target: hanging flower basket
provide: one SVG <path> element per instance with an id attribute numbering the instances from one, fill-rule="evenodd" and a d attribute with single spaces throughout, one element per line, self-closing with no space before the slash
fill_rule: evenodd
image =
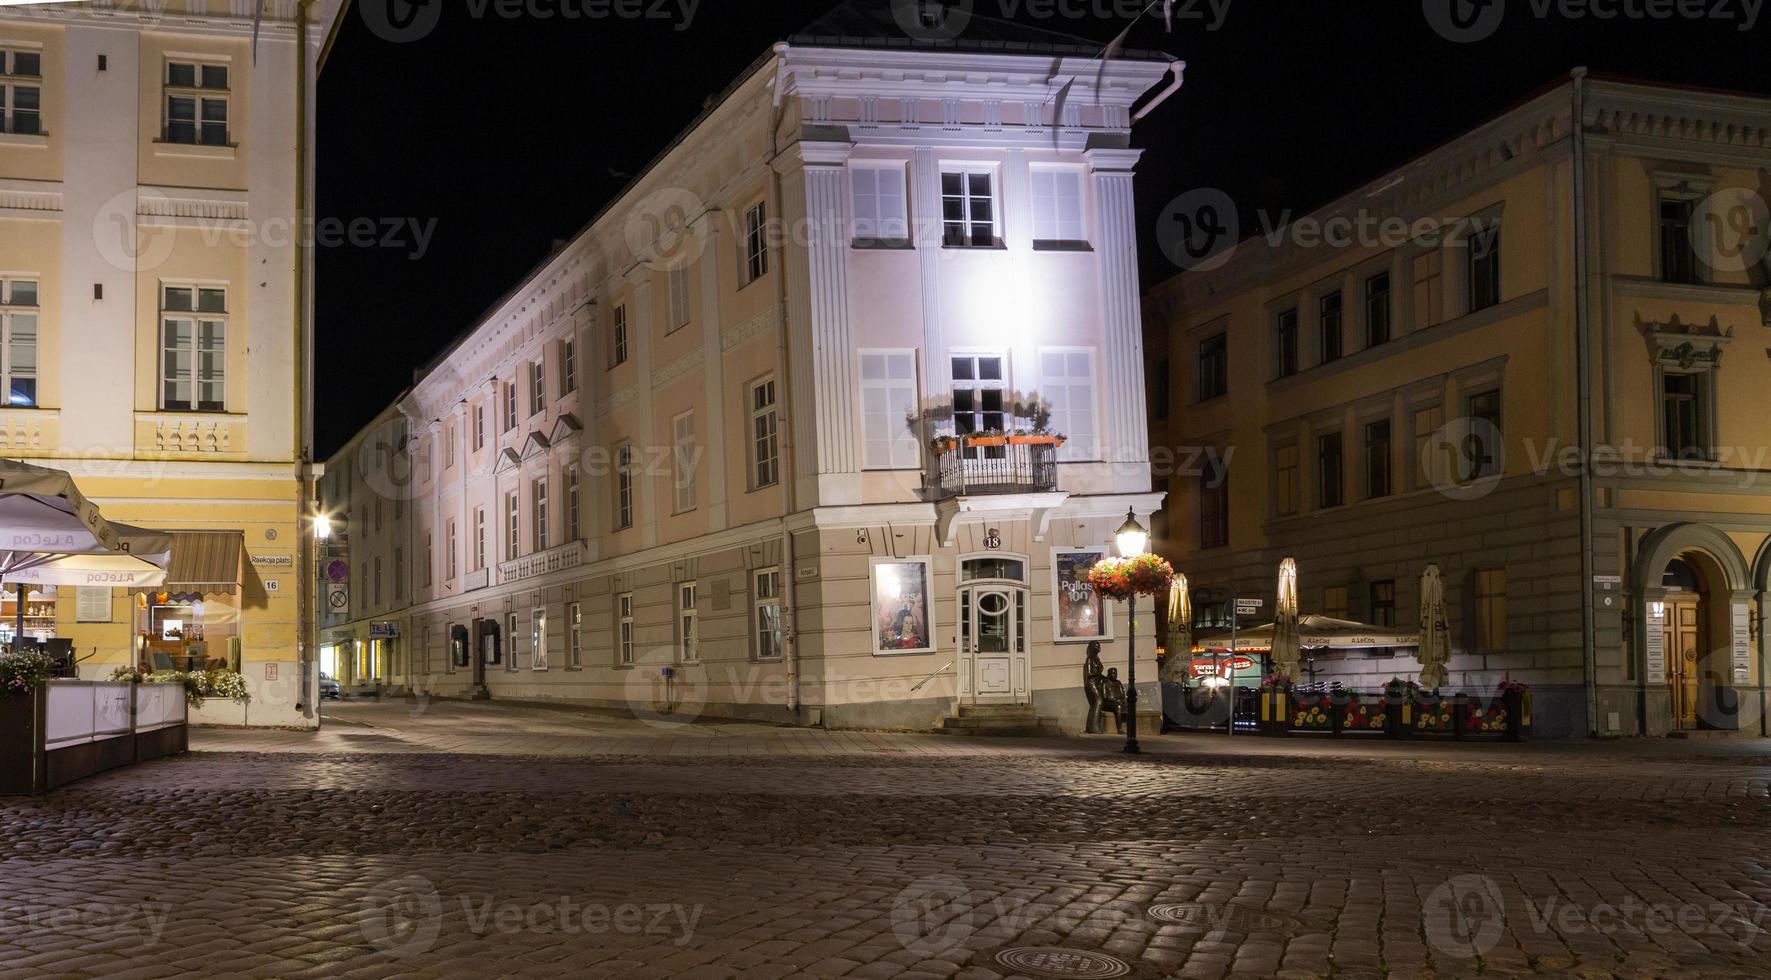
<path id="1" fill-rule="evenodd" d="M 1122 600 L 1138 595 L 1154 596 L 1166 594 L 1175 573 L 1167 561 L 1156 555 L 1146 554 L 1127 558 L 1105 557 L 1090 568 L 1088 582 L 1097 594 L 1109 599 Z"/>

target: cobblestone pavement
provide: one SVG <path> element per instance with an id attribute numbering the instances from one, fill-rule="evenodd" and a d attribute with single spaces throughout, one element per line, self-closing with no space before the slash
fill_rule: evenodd
<path id="1" fill-rule="evenodd" d="M 1532 745 L 1350 744 L 1166 736 L 1147 739 L 1150 756 L 1124 758 L 1111 738 L 1003 742 L 906 735 L 839 735 L 729 723 L 666 728 L 575 712 L 488 705 L 346 705 L 332 710 L 325 734 L 197 731 L 191 755 L 109 773 L 37 799 L 0 801 L 0 976 L 510 977 L 1042 978 L 1082 953 L 1104 953 L 1127 965 L 1127 977 L 1760 976 L 1771 974 L 1771 743 L 1630 743 Z M 998 954 L 1022 946 L 1068 950 L 1004 964 Z"/>

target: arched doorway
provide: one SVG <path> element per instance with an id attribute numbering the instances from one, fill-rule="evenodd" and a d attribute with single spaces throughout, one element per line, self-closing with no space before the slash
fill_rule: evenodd
<path id="1" fill-rule="evenodd" d="M 1637 654 L 1648 731 L 1735 727 L 1737 694 L 1749 681 L 1737 675 L 1735 634 L 1743 625 L 1741 613 L 1750 594 L 1750 574 L 1744 557 L 1730 538 L 1716 529 L 1699 525 L 1676 525 L 1658 529 L 1643 540 L 1636 569 L 1638 621 L 1644 639 Z"/>

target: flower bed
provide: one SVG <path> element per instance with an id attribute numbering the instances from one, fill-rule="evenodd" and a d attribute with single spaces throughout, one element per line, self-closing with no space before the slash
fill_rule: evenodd
<path id="1" fill-rule="evenodd" d="M 1260 731 L 1267 735 L 1312 734 L 1380 734 L 1394 738 L 1416 736 L 1524 741 L 1530 730 L 1530 691 L 1515 682 L 1488 696 L 1464 694 L 1442 695 L 1421 691 L 1417 686 L 1397 681 L 1388 685 L 1380 695 L 1347 690 L 1301 691 L 1270 679 L 1260 690 Z"/>

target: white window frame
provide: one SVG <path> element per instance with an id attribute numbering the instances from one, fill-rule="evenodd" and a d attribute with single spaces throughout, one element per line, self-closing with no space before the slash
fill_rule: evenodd
<path id="1" fill-rule="evenodd" d="M 454 518 L 450 518 L 446 524 L 446 581 L 453 582 L 458 578 L 458 559 L 457 555 L 458 541 L 458 531 L 457 524 Z"/>
<path id="2" fill-rule="evenodd" d="M 615 629 L 617 666 L 628 667 L 635 665 L 635 634 L 634 595 L 631 591 L 617 594 L 615 601 L 616 624 Z"/>
<path id="3" fill-rule="evenodd" d="M 583 667 L 583 625 L 582 602 L 574 601 L 567 604 L 566 614 L 568 633 L 568 669 L 579 669 Z"/>
<path id="4" fill-rule="evenodd" d="M 162 411 L 221 413 L 227 410 L 228 386 L 227 373 L 229 323 L 227 285 L 219 282 L 164 281 L 159 284 L 159 342 L 157 359 L 158 403 Z M 174 349 L 168 337 L 168 326 L 173 323 L 184 323 L 188 330 L 188 344 L 180 345 L 190 360 L 189 378 L 190 396 L 180 408 L 176 400 L 167 397 L 166 355 Z M 189 291 L 192 310 L 170 310 L 167 298 L 172 291 Z M 222 311 L 200 311 L 203 293 L 220 292 Z M 204 345 L 201 334 L 205 324 L 219 325 L 220 346 Z M 202 358 L 205 353 L 216 354 L 219 372 L 204 380 Z M 203 384 L 218 386 L 219 399 L 201 398 Z"/>
<path id="5" fill-rule="evenodd" d="M 517 491 L 513 490 L 505 493 L 506 526 L 505 561 L 514 561 L 520 554 L 519 536 L 520 532 L 520 516 L 519 495 Z"/>
<path id="6" fill-rule="evenodd" d="M 677 638 L 681 663 L 700 663 L 698 617 L 698 597 L 697 582 L 678 582 L 676 586 Z"/>
<path id="7" fill-rule="evenodd" d="M 486 515 L 486 509 L 483 505 L 474 508 L 475 558 L 474 567 L 476 571 L 485 569 L 487 556 L 486 541 L 487 526 Z"/>
<path id="8" fill-rule="evenodd" d="M 549 669 L 547 649 L 547 611 L 545 607 L 533 607 L 531 617 L 532 671 L 544 672 Z"/>
<path id="9" fill-rule="evenodd" d="M 537 552 L 544 551 L 550 546 L 549 509 L 547 478 L 542 476 L 531 481 L 531 517 L 532 551 Z"/>
<path id="10" fill-rule="evenodd" d="M 861 412 L 859 416 L 864 468 L 872 470 L 903 470 L 920 469 L 922 465 L 922 448 L 916 433 L 910 430 L 907 420 L 917 411 L 919 395 L 919 368 L 916 348 L 879 348 L 861 350 L 859 366 Z M 871 429 L 876 422 L 885 425 L 890 434 L 880 446 Z M 909 374 L 907 378 L 894 376 L 891 372 L 908 360 Z M 871 360 L 880 366 L 881 377 L 869 377 Z"/>
<path id="11" fill-rule="evenodd" d="M 538 415 L 545 411 L 547 399 L 544 361 L 538 358 L 530 363 L 529 368 L 530 400 L 530 413 L 531 417 Z"/>
<path id="12" fill-rule="evenodd" d="M 575 392 L 577 387 L 577 369 L 576 346 L 575 338 L 565 338 L 559 344 L 560 364 L 561 396 Z"/>
<path id="13" fill-rule="evenodd" d="M 518 402 L 517 381 L 514 375 L 511 381 L 505 382 L 504 399 L 504 432 L 515 431 L 518 425 Z"/>
<path id="14" fill-rule="evenodd" d="M 611 315 L 609 362 L 610 369 L 620 366 L 626 362 L 628 357 L 628 322 L 627 305 L 623 303 L 615 306 Z"/>
<path id="15" fill-rule="evenodd" d="M 428 589 L 434 586 L 435 559 L 434 536 L 434 530 L 426 529 L 425 534 L 424 563 L 424 573 L 421 587 Z"/>
<path id="16" fill-rule="evenodd" d="M 513 610 L 508 612 L 506 618 L 506 630 L 504 639 L 505 647 L 505 668 L 507 673 L 514 673 L 519 669 L 517 659 L 518 617 L 518 613 Z"/>
<path id="17" fill-rule="evenodd" d="M 44 85 L 43 52 L 41 48 L 9 43 L 0 47 L 0 132 L 24 136 L 44 136 L 48 134 L 43 126 L 43 105 L 42 96 Z M 38 70 L 36 75 L 17 74 L 13 69 L 19 54 L 35 55 L 38 59 Z M 19 90 L 30 90 L 36 94 L 36 109 L 20 110 L 17 105 Z M 16 117 L 20 111 L 31 112 L 36 118 L 36 125 L 28 130 L 19 130 Z"/>
<path id="18" fill-rule="evenodd" d="M 666 331 L 667 335 L 689 324 L 691 317 L 689 286 L 689 265 L 685 260 L 668 270 L 668 310 L 669 320 Z"/>
<path id="19" fill-rule="evenodd" d="M 695 443 L 695 414 L 691 409 L 672 418 L 673 449 L 672 456 L 674 503 L 674 514 L 681 514 L 693 511 L 697 505 L 697 483 L 699 450 Z"/>
<path id="20" fill-rule="evenodd" d="M 166 57 L 162 67 L 162 115 L 161 142 L 167 144 L 233 147 L 231 100 L 231 84 L 233 80 L 233 65 L 227 60 L 209 56 L 201 57 L 178 55 Z M 192 120 L 193 138 L 189 140 L 173 139 L 172 103 L 175 98 L 192 102 Z M 217 104 L 221 107 L 223 132 L 220 142 L 207 139 L 205 134 L 207 109 Z M 227 73 L 227 87 L 211 88 L 202 84 L 204 70 L 208 68 L 218 68 Z M 191 66 L 195 85 L 177 85 L 172 80 L 173 66 Z"/>
<path id="21" fill-rule="evenodd" d="M 565 534 L 561 542 L 576 541 L 582 539 L 582 504 L 581 471 L 578 463 L 568 463 L 562 470 L 562 480 L 565 509 Z"/>
<path id="22" fill-rule="evenodd" d="M 870 651 L 873 656 L 895 656 L 935 652 L 937 643 L 933 599 L 933 572 L 931 555 L 899 557 L 873 557 L 869 559 L 869 575 L 868 598 L 871 644 Z M 880 611 L 878 603 L 880 578 L 879 571 L 882 565 L 920 565 L 922 569 L 922 581 L 927 591 L 923 600 L 925 623 L 928 630 L 928 645 L 914 648 L 894 648 L 882 651 L 880 633 Z M 1027 558 L 1019 557 L 1022 562 L 1027 562 Z"/>
<path id="23" fill-rule="evenodd" d="M 750 577 L 751 621 L 751 653 L 753 661 L 772 662 L 784 659 L 785 631 L 781 570 L 779 566 L 752 569 Z M 763 633 L 764 609 L 774 609 L 778 633 L 776 640 L 776 647 L 772 654 L 764 655 L 761 644 Z M 762 587 L 766 581 L 771 585 L 770 594 L 764 597 Z"/>
<path id="24" fill-rule="evenodd" d="M 996 165 L 987 163 L 943 162 L 939 168 L 942 185 L 938 190 L 942 203 L 942 245 L 947 248 L 993 248 L 1001 246 L 1003 239 L 1003 218 L 999 192 L 1000 181 Z M 972 177 L 983 176 L 989 182 L 988 195 L 990 217 L 987 222 L 973 217 L 973 204 L 980 198 L 972 189 Z M 945 184 L 947 176 L 960 176 L 960 194 L 948 194 Z M 961 217 L 957 220 L 949 219 L 947 214 L 948 204 L 957 200 L 961 205 Z M 990 234 L 987 241 L 977 242 L 978 226 L 989 225 Z M 954 238 L 950 225 L 961 225 L 959 239 Z"/>
<path id="25" fill-rule="evenodd" d="M 947 378 L 950 397 L 962 386 L 974 393 L 974 406 L 981 405 L 984 391 L 1000 391 L 1002 395 L 1002 408 L 1000 412 L 986 412 L 976 406 L 972 411 L 960 413 L 955 406 L 954 417 L 955 433 L 961 433 L 957 423 L 960 415 L 980 416 L 977 432 L 989 426 L 983 426 L 981 416 L 989 414 L 1003 415 L 1003 428 L 1012 428 L 1014 420 L 1014 407 L 1010 380 L 1012 367 L 1009 352 L 1001 348 L 978 348 L 956 347 L 949 350 L 946 365 Z M 986 357 L 1000 361 L 1001 375 L 999 379 L 983 379 L 975 376 L 981 373 L 978 362 Z M 969 379 L 955 379 L 953 369 L 953 362 L 961 359 L 972 361 L 974 378 Z"/>
<path id="26" fill-rule="evenodd" d="M 635 505 L 633 479 L 633 452 L 631 443 L 624 442 L 616 446 L 613 456 L 614 461 L 615 495 L 614 529 L 618 531 L 633 528 L 635 520 Z"/>
<path id="27" fill-rule="evenodd" d="M 38 407 L 41 401 L 41 366 L 42 328 L 40 279 L 20 277 L 0 278 L 0 402 L 7 408 Z M 12 397 L 14 380 L 28 380 L 32 381 L 32 393 L 28 402 L 13 403 Z M 14 303 L 16 284 L 31 283 L 32 304 Z M 27 370 L 17 367 L 19 349 L 25 347 L 31 350 L 31 365 Z M 16 333 L 25 319 L 30 321 L 28 342 L 22 342 Z"/>
<path id="28" fill-rule="evenodd" d="M 1093 546 L 1064 546 L 1051 548 L 1051 572 L 1053 586 L 1051 592 L 1052 637 L 1055 644 L 1073 644 L 1095 642 L 1107 643 L 1115 639 L 1113 601 L 1097 596 L 1101 614 L 1101 634 L 1096 636 L 1064 636 L 1057 576 L 1058 563 L 1062 557 L 1072 555 L 1092 555 L 1098 560 L 1109 556 L 1111 552 L 1107 545 Z M 983 555 L 966 557 L 1000 557 L 1001 553 L 987 553 Z"/>
<path id="29" fill-rule="evenodd" d="M 745 384 L 746 410 L 747 480 L 750 492 L 778 485 L 780 478 L 779 404 L 781 392 L 772 373 Z M 768 402 L 758 403 L 758 393 L 766 388 L 768 393 Z"/>
<path id="30" fill-rule="evenodd" d="M 476 451 L 482 449 L 485 443 L 485 408 L 483 404 L 475 403 L 472 408 L 473 438 L 473 447 Z"/>
<path id="31" fill-rule="evenodd" d="M 1034 166 L 1030 174 L 1030 191 L 1034 248 L 1055 248 L 1085 246 L 1089 243 L 1084 175 L 1080 169 L 1065 167 Z M 1066 201 L 1064 191 L 1074 189 L 1073 199 Z"/>
<path id="32" fill-rule="evenodd" d="M 767 274 L 769 262 L 767 235 L 767 212 L 766 201 L 758 201 L 744 212 L 744 225 L 739 240 L 740 249 L 739 266 L 742 277 L 741 286 L 754 282 Z"/>
<path id="33" fill-rule="evenodd" d="M 902 248 L 911 246 L 909 223 L 908 184 L 905 166 L 902 162 L 852 163 L 850 170 L 851 211 L 852 216 L 851 241 L 854 246 L 864 248 Z"/>
<path id="34" fill-rule="evenodd" d="M 1099 360 L 1096 349 L 1091 347 L 1041 347 L 1038 352 L 1039 370 L 1038 393 L 1050 403 L 1053 385 L 1064 385 L 1067 400 L 1083 376 L 1070 373 L 1069 359 L 1080 354 L 1088 359 L 1087 383 L 1089 403 L 1087 425 L 1077 425 L 1075 409 L 1051 405 L 1053 431 L 1066 435 L 1066 441 L 1057 454 L 1059 461 L 1084 461 L 1097 460 L 1103 457 L 1100 429 L 1101 410 Z M 1054 375 L 1046 373 L 1048 356 L 1062 356 L 1065 362 L 1065 373 Z"/>

